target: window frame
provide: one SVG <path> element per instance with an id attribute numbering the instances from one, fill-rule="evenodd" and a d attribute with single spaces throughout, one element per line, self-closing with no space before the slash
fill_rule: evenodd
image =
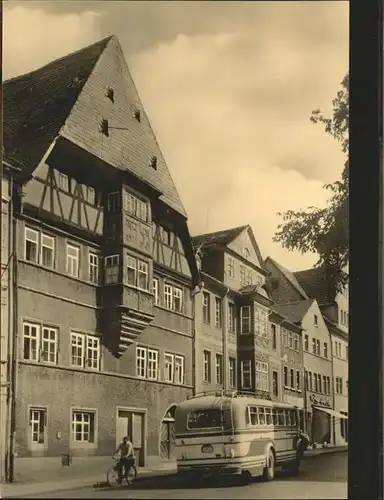
<path id="1" fill-rule="evenodd" d="M 222 385 L 223 383 L 223 355 L 220 353 L 216 353 L 215 356 L 215 381 L 216 385 Z"/>
<path id="2" fill-rule="evenodd" d="M 174 364 L 175 366 L 174 359 L 174 353 L 164 352 L 164 381 L 168 383 L 173 383 L 174 381 Z M 171 376 L 170 378 L 168 377 L 169 373 L 167 375 L 167 368 L 170 367 Z M 167 360 L 168 357 L 168 362 Z"/>
<path id="3" fill-rule="evenodd" d="M 46 325 L 42 325 L 41 328 L 40 352 L 40 359 L 39 361 L 45 364 L 54 365 L 58 365 L 59 343 L 59 328 L 53 327 Z M 49 346 L 54 346 L 53 354 L 55 359 L 52 361 L 48 359 L 42 359 L 43 353 L 45 352 L 43 349 L 44 344 L 47 344 Z M 54 339 L 48 338 L 44 338 L 44 333 L 49 333 L 49 337 L 52 332 L 54 332 Z M 48 355 L 49 357 L 50 351 L 48 348 Z"/>
<path id="4" fill-rule="evenodd" d="M 180 287 L 173 286 L 172 289 L 172 295 L 173 293 L 172 302 L 172 310 L 178 313 L 182 313 L 184 308 L 184 298 L 183 289 Z M 177 304 L 179 304 L 178 308 Z"/>
<path id="5" fill-rule="evenodd" d="M 273 323 L 270 323 L 271 327 L 271 338 L 272 350 L 276 351 L 277 349 L 277 325 Z"/>
<path id="6" fill-rule="evenodd" d="M 232 302 L 228 301 L 228 332 L 234 334 L 236 334 L 236 306 L 234 302 Z"/>
<path id="7" fill-rule="evenodd" d="M 204 383 L 208 383 L 210 384 L 212 380 L 212 359 L 211 351 L 204 349 L 203 352 L 203 379 Z"/>
<path id="8" fill-rule="evenodd" d="M 79 279 L 80 271 L 80 247 L 68 242 L 66 244 L 66 273 L 69 277 L 77 279 Z M 76 274 L 72 273 L 70 267 L 71 267 L 72 269 L 74 261 L 76 264 Z M 76 250 L 75 255 L 70 255 L 69 251 L 71 250 Z M 70 264 L 71 261 L 71 265 Z"/>
<path id="9" fill-rule="evenodd" d="M 40 236 L 40 265 L 45 268 L 48 269 L 55 269 L 56 260 L 55 249 L 56 244 L 55 246 L 56 240 L 55 242 L 55 237 L 41 231 Z M 51 265 L 46 264 L 44 263 L 43 254 L 43 249 L 47 249 L 51 251 Z M 44 239 L 47 239 L 51 241 L 52 246 L 51 246 L 44 244 Z"/>
<path id="10" fill-rule="evenodd" d="M 88 281 L 93 284 L 98 285 L 100 282 L 100 255 L 93 251 L 89 251 L 88 254 Z M 95 262 L 91 262 L 94 258 Z"/>
<path id="11" fill-rule="evenodd" d="M 136 370 L 136 375 L 138 378 L 145 379 L 147 378 L 147 357 L 148 359 L 147 352 L 147 348 L 142 346 L 136 346 L 136 354 L 135 358 Z M 143 361 L 143 366 L 140 366 L 140 369 L 143 368 L 144 374 L 139 373 L 139 361 Z M 139 356 L 138 353 L 144 354 L 143 356 Z"/>
<path id="12" fill-rule="evenodd" d="M 159 305 L 159 298 L 160 300 L 159 293 L 159 278 L 155 277 L 153 277 L 152 282 L 152 291 L 154 298 L 154 303 L 155 305 Z"/>
<path id="13" fill-rule="evenodd" d="M 174 383 L 177 385 L 183 385 L 185 380 L 185 357 L 181 355 L 175 354 L 174 357 Z M 179 371 L 177 369 L 177 367 L 181 367 Z M 182 376 L 177 376 L 178 372 Z"/>
<path id="14" fill-rule="evenodd" d="M 210 302 L 211 296 L 209 292 L 205 291 L 203 291 L 203 295 L 202 299 L 203 305 L 203 323 L 208 324 L 210 324 L 211 311 Z M 207 299 L 206 303 L 205 299 Z"/>
<path id="15" fill-rule="evenodd" d="M 71 437 L 70 441 L 72 447 L 97 447 L 98 441 L 98 424 L 97 420 L 98 414 L 96 409 L 92 409 L 76 407 L 71 407 Z M 88 440 L 80 439 L 82 440 L 77 440 L 76 437 L 77 432 L 75 428 L 76 424 L 82 424 L 86 423 L 84 420 L 78 421 L 74 418 L 76 414 L 84 416 L 87 415 L 89 416 L 89 436 Z M 82 429 L 81 433 L 84 437 L 84 425 L 82 425 Z M 94 438 L 91 441 L 91 436 Z"/>
<path id="16" fill-rule="evenodd" d="M 241 306 L 240 311 L 240 333 L 243 335 L 251 334 L 251 306 L 249 305 L 244 305 L 246 306 Z M 244 331 L 244 319 L 248 321 L 248 331 Z M 244 316 L 244 312 L 246 310 L 248 310 L 249 317 Z"/>
<path id="17" fill-rule="evenodd" d="M 245 359 L 247 360 L 241 360 L 240 370 L 241 376 L 241 385 L 242 389 L 252 389 L 252 363 L 250 359 Z M 249 375 L 249 386 L 245 386 L 244 382 L 245 376 L 246 373 L 248 377 Z M 246 370 L 245 371 L 244 367 L 247 362 L 248 366 Z"/>
<path id="18" fill-rule="evenodd" d="M 229 388 L 233 390 L 236 386 L 236 358 L 230 357 L 229 356 L 228 365 L 228 380 Z"/>
<path id="19" fill-rule="evenodd" d="M 25 226 L 24 231 L 24 257 L 25 261 L 34 264 L 39 264 L 39 256 L 40 236 L 40 232 L 27 226 Z M 29 260 L 27 257 L 27 242 L 34 244 L 36 246 L 35 255 L 35 260 Z M 28 237 L 27 232 L 34 233 L 36 237 L 36 242 L 35 240 Z"/>
<path id="20" fill-rule="evenodd" d="M 232 279 L 236 278 L 235 277 L 235 259 L 231 257 L 228 257 L 228 277 Z"/>
<path id="21" fill-rule="evenodd" d="M 101 341 L 100 336 L 71 330 L 70 333 L 70 365 L 72 368 L 92 371 L 101 371 L 102 356 Z M 89 358 L 89 352 L 96 352 L 97 354 L 96 358 Z M 90 346 L 88 341 L 96 341 L 97 346 Z M 92 366 L 89 361 L 96 361 L 96 366 Z M 80 360 L 80 363 L 74 363 L 74 359 Z M 80 342 L 74 343 L 75 339 Z M 73 351 L 74 347 L 76 350 L 75 354 Z"/>
<path id="22" fill-rule="evenodd" d="M 223 303 L 222 298 L 220 297 L 215 296 L 215 327 L 218 328 L 222 328 L 222 321 Z"/>
<path id="23" fill-rule="evenodd" d="M 172 311 L 173 309 L 173 286 L 168 283 L 164 283 L 164 307 L 167 309 Z"/>
<path id="24" fill-rule="evenodd" d="M 104 257 L 104 284 L 110 285 L 111 284 L 115 284 L 120 282 L 120 254 L 112 254 Z M 117 263 L 113 263 L 116 259 Z M 117 275 L 115 274 L 117 270 Z"/>
<path id="25" fill-rule="evenodd" d="M 29 444 L 28 448 L 33 450 L 40 449 L 44 449 L 48 444 L 47 440 L 48 436 L 48 411 L 47 407 L 35 405 L 28 405 L 28 415 L 29 433 L 28 440 Z M 35 434 L 34 426 L 37 422 L 38 426 L 38 438 L 36 442 L 34 439 L 34 432 Z M 38 413 L 39 417 L 36 419 L 33 418 L 33 413 Z M 43 442 L 40 441 L 41 435 L 43 435 Z M 39 427 L 42 426 L 42 429 Z"/>

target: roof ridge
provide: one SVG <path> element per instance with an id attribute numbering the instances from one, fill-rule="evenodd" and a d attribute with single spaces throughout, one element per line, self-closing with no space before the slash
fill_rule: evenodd
<path id="1" fill-rule="evenodd" d="M 32 75 L 41 71 L 56 63 L 66 59 L 79 53 L 84 52 L 98 45 L 102 45 L 103 44 L 107 45 L 111 39 L 115 37 L 115 35 L 110 35 L 104 38 L 85 47 L 78 49 L 59 57 L 52 60 L 46 64 L 35 69 L 14 77 L 8 79 L 3 82 L 3 86 L 4 85 L 10 82 L 14 82 L 19 79 Z"/>
<path id="2" fill-rule="evenodd" d="M 195 238 L 213 235 L 219 233 L 229 232 L 231 231 L 242 230 L 248 227 L 250 225 L 248 224 L 240 226 L 225 229 L 214 231 L 209 232 L 205 233 L 201 233 L 193 236 L 193 238 Z"/>

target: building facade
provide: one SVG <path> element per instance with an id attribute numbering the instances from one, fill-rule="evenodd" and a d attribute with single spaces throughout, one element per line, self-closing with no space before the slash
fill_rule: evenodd
<path id="1" fill-rule="evenodd" d="M 111 37 L 56 61 L 34 72 L 8 81 L 4 86 L 5 146 L 26 165 L 15 215 L 17 275 L 17 391 L 14 418 L 17 430 L 15 448 L 18 457 L 110 456 L 124 435 L 130 435 L 140 467 L 157 458 L 171 458 L 174 444 L 173 417 L 176 404 L 193 392 L 193 290 L 199 279 L 185 212 L 136 90 L 117 39 Z M 35 89 L 34 97 L 21 90 L 31 87 Z M 23 132 L 22 128 L 29 115 L 32 121 Z"/>
<path id="2" fill-rule="evenodd" d="M 318 268 L 295 273 L 298 281 L 307 294 L 310 294 L 318 300 L 322 313 L 331 337 L 333 373 L 333 383 L 335 419 L 333 431 L 334 433 L 333 440 L 336 445 L 345 445 L 348 441 L 348 318 L 349 314 L 348 299 L 348 286 L 341 292 L 333 292 L 326 288 L 326 282 L 324 270 Z"/>
<path id="3" fill-rule="evenodd" d="M 331 336 L 321 310 L 316 300 L 309 297 L 300 283 L 295 276 L 271 258 L 266 258 L 266 267 L 270 272 L 269 285 L 273 299 L 279 303 L 277 310 L 290 318 L 292 322 L 299 324 L 303 330 L 302 336 L 304 373 L 304 408 L 305 418 L 304 427 L 310 436 L 312 443 L 321 444 L 335 444 L 335 427 L 340 415 L 335 409 L 335 404 L 333 386 L 333 368 Z"/>

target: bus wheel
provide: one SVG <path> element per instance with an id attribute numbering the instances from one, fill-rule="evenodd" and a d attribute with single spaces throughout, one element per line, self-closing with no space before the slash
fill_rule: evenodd
<path id="1" fill-rule="evenodd" d="M 275 457 L 272 449 L 269 449 L 267 455 L 267 465 L 264 470 L 263 475 L 263 476 L 266 481 L 271 481 L 274 479 L 275 475 Z"/>

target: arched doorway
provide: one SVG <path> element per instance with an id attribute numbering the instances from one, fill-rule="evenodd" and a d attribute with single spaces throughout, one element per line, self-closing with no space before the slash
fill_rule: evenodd
<path id="1" fill-rule="evenodd" d="M 175 417 L 176 405 L 172 405 L 166 412 L 161 424 L 160 437 L 160 453 L 161 457 L 168 460 L 174 458 L 175 442 Z"/>

